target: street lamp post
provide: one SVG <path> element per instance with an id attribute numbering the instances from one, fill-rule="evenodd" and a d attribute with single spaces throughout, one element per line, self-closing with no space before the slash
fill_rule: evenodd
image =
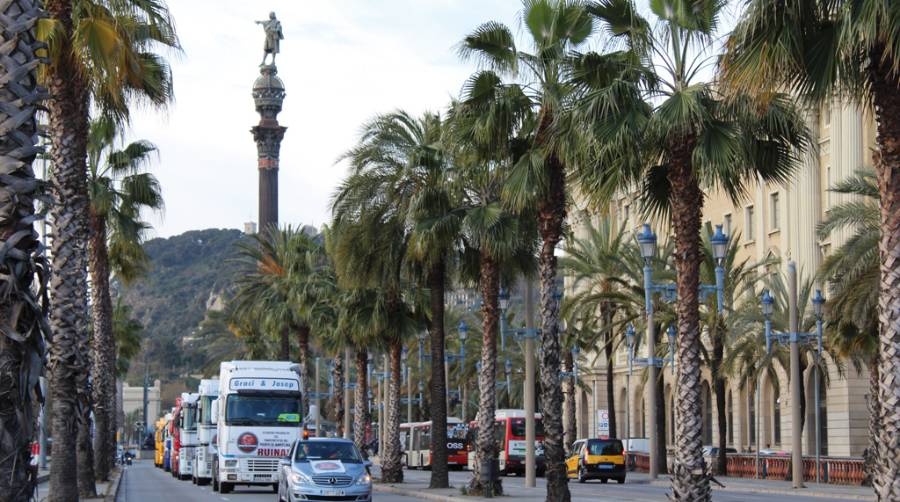
<path id="1" fill-rule="evenodd" d="M 511 396 L 511 378 L 512 364 L 509 358 L 507 357 L 504 364 L 504 369 L 506 382 L 507 402 L 507 406 L 512 407 Z"/>
<path id="2" fill-rule="evenodd" d="M 459 337 L 460 339 L 459 364 L 460 371 L 459 375 L 461 390 L 460 389 L 461 412 L 463 423 L 467 423 L 467 404 L 465 370 L 465 344 L 468 332 L 468 327 L 464 320 L 461 320 L 458 326 Z"/>
<path id="3" fill-rule="evenodd" d="M 799 345 L 812 340 L 816 341 L 815 382 L 815 408 L 816 460 L 816 481 L 820 482 L 820 425 L 819 380 L 818 367 L 820 362 L 822 347 L 822 312 L 825 299 L 818 289 L 812 301 L 816 318 L 816 331 L 812 333 L 799 332 L 799 317 L 797 301 L 797 276 L 796 265 L 792 260 L 788 265 L 789 307 L 790 329 L 789 333 L 777 333 L 772 331 L 771 318 L 774 308 L 774 301 L 768 291 L 764 289 L 761 301 L 765 322 L 765 334 L 767 353 L 771 352 L 772 342 L 790 346 L 792 402 L 792 420 L 795 424 L 800 423 L 802 416 L 800 410 L 800 363 Z M 792 434 L 792 466 L 793 488 L 803 488 L 802 453 L 802 438 L 798 430 Z"/>
<path id="4" fill-rule="evenodd" d="M 407 363 L 408 357 L 408 349 L 404 346 L 402 349 L 401 356 L 403 369 L 403 373 L 407 386 L 407 424 L 412 424 L 412 406 L 413 402 L 412 395 L 412 382 L 410 373 L 410 369 Z M 410 439 L 411 437 L 411 429 L 410 431 Z"/>
<path id="5" fill-rule="evenodd" d="M 508 292 L 505 288 L 500 288 L 498 296 L 501 314 L 500 319 L 500 345 L 501 351 L 505 351 L 506 347 L 505 341 L 506 323 L 505 317 L 509 304 L 510 296 Z"/>
<path id="6" fill-rule="evenodd" d="M 659 439 L 656 426 L 657 414 L 657 368 L 662 367 L 664 360 L 655 357 L 656 341 L 656 326 L 653 318 L 654 308 L 652 295 L 657 292 L 661 293 L 666 301 L 674 301 L 676 292 L 673 284 L 655 284 L 652 279 L 652 263 L 657 253 L 657 236 L 645 222 L 641 233 L 636 236 L 644 263 L 643 273 L 647 330 L 647 354 L 646 362 L 638 359 L 639 363 L 649 368 L 648 411 L 653 425 L 650 429 L 650 456 L 649 477 L 655 480 L 658 476 L 658 461 Z M 716 225 L 714 234 L 711 239 L 716 266 L 715 271 L 716 285 L 700 285 L 701 299 L 713 288 L 716 293 L 718 313 L 722 313 L 724 306 L 724 274 L 723 261 L 727 250 L 728 238 L 722 231 L 722 225 Z M 674 367 L 674 344 L 672 339 L 669 346 Z"/>
<path id="7" fill-rule="evenodd" d="M 628 372 L 626 375 L 626 393 L 625 424 L 625 438 L 630 444 L 630 421 L 631 423 L 630 414 L 631 399 L 630 392 L 630 380 L 633 369 L 633 355 L 635 332 L 633 325 L 629 324 L 626 329 L 626 345 L 628 353 L 627 363 L 628 361 Z"/>

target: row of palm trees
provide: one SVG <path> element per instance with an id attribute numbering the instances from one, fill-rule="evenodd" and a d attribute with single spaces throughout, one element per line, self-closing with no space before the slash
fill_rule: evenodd
<path id="1" fill-rule="evenodd" d="M 172 97 L 171 76 L 164 58 L 155 52 L 161 48 L 178 49 L 178 42 L 165 3 L 152 1 L 62 0 L 4 2 L 3 55 L 0 101 L 4 123 L 2 147 L 5 227 L 4 296 L 5 325 L 2 345 L 4 409 L 0 448 L 0 500 L 28 500 L 35 480 L 27 474 L 29 444 L 33 435 L 32 401 L 44 399 L 36 380 L 47 368 L 52 421 L 50 428 L 55 445 L 50 477 L 50 500 L 67 501 L 96 494 L 94 479 L 108 479 L 115 453 L 115 393 L 116 367 L 127 354 L 133 356 L 134 346 L 117 351 L 116 336 L 133 343 L 135 324 L 121 319 L 123 309 L 113 307 L 109 284 L 112 273 L 125 282 L 140 274 L 145 260 L 140 244 L 147 225 L 141 218 L 142 208 L 159 209 L 162 205 L 159 186 L 151 174 L 141 171 L 156 149 L 148 142 L 136 142 L 121 148 L 121 132 L 135 103 L 164 107 Z M 37 181 L 31 166 L 37 155 L 39 129 L 49 137 L 49 179 Z M 42 202 L 50 223 L 49 264 L 33 227 L 36 201 Z M 92 445 L 91 418 L 97 423 Z"/>
<path id="2" fill-rule="evenodd" d="M 668 221 L 673 234 L 671 255 L 677 298 L 670 315 L 677 327 L 676 450 L 672 479 L 673 497 L 678 500 L 710 500 L 710 487 L 701 450 L 701 370 L 706 356 L 701 341 L 701 320 L 716 333 L 728 331 L 729 320 L 701 306 L 698 290 L 702 274 L 711 274 L 712 253 L 704 252 L 701 213 L 706 190 L 720 190 L 737 203 L 754 183 L 787 183 L 811 141 L 798 101 L 815 107 L 836 96 L 862 104 L 873 103 L 879 136 L 875 167 L 881 201 L 879 294 L 881 402 L 889 403 L 897 391 L 897 290 L 898 194 L 900 178 L 897 119 L 898 11 L 876 1 L 834 2 L 800 1 L 788 7 L 766 0 L 751 0 L 719 54 L 716 35 L 725 7 L 721 2 L 674 0 L 651 3 L 652 20 L 642 16 L 631 1 L 527 0 L 520 15 L 526 46 L 519 46 L 512 30 L 495 20 L 479 26 L 459 43 L 460 56 L 479 65 L 445 115 L 427 113 L 417 119 L 402 111 L 377 116 L 365 125 L 359 143 L 344 156 L 351 170 L 335 193 L 325 248 L 333 269 L 333 285 L 355 310 L 337 313 L 336 319 L 357 319 L 353 326 L 358 378 L 366 378 L 366 347 L 380 346 L 390 357 L 390 384 L 386 420 L 387 440 L 382 454 L 385 481 L 402 480 L 398 439 L 401 354 L 404 336 L 422 322 L 429 329 L 432 362 L 445 359 L 444 297 L 450 281 L 477 286 L 481 293 L 482 333 L 476 466 L 470 488 L 473 492 L 498 491 L 481 469 L 496 452 L 491 419 L 496 403 L 498 293 L 501 277 L 536 269 L 540 285 L 540 389 L 544 415 L 547 500 L 569 501 L 564 464 L 559 307 L 556 300 L 557 248 L 564 237 L 571 198 L 577 197 L 601 212 L 617 190 L 636 191 L 649 216 Z M 898 457 L 893 438 L 900 427 L 900 409 L 881 408 L 876 491 L 884 501 L 897 497 Z M 432 487 L 446 487 L 444 422 L 446 415 L 443 367 L 431 364 L 430 412 L 434 422 Z M 708 362 L 714 369 L 717 392 L 723 389 L 726 350 L 718 335 Z M 754 267 L 737 263 L 728 295 L 737 295 Z M 611 340 L 608 319 L 620 315 L 619 308 L 601 300 L 598 324 Z M 366 412 L 356 401 L 357 420 Z"/>

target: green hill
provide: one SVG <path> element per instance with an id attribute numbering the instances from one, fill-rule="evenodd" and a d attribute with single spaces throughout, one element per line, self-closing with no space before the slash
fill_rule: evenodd
<path id="1" fill-rule="evenodd" d="M 173 237 L 148 240 L 144 247 L 150 259 L 150 266 L 145 277 L 135 283 L 120 289 L 125 301 L 133 307 L 135 317 L 144 325 L 143 352 L 136 357 L 127 379 L 134 385 L 142 381 L 145 356 L 151 376 L 160 378 L 165 382 L 179 380 L 195 371 L 189 364 L 194 359 L 190 345 L 186 346 L 182 341 L 191 335 L 203 319 L 208 306 L 217 300 L 232 283 L 239 266 L 233 260 L 237 254 L 236 243 L 249 238 L 240 231 L 233 229 L 207 229 L 187 232 Z"/>

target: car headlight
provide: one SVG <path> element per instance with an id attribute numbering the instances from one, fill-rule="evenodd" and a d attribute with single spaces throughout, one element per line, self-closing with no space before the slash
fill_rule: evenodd
<path id="1" fill-rule="evenodd" d="M 311 478 L 307 475 L 301 472 L 295 472 L 291 474 L 290 479 L 293 484 L 297 484 L 301 485 L 306 484 L 310 485 L 314 484 Z"/>
<path id="2" fill-rule="evenodd" d="M 236 468 L 238 465 L 238 460 L 225 460 L 225 465 L 224 463 L 225 468 Z"/>
<path id="3" fill-rule="evenodd" d="M 355 484 L 358 485 L 368 486 L 371 485 L 372 481 L 370 474 L 366 473 L 364 473 L 358 477 Z"/>

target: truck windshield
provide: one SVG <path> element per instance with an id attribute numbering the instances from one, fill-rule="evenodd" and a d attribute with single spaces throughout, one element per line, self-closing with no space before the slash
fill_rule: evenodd
<path id="1" fill-rule="evenodd" d="M 183 428 L 186 430 L 196 430 L 195 414 L 193 406 L 188 406 L 182 410 L 184 420 L 183 421 Z"/>
<path id="2" fill-rule="evenodd" d="M 204 425 L 208 425 L 212 424 L 211 415 L 211 403 L 215 398 L 212 396 L 202 396 L 200 403 L 200 423 Z"/>
<path id="3" fill-rule="evenodd" d="M 297 397 L 289 396 L 257 396 L 232 394 L 227 397 L 225 420 L 227 425 L 262 425 L 285 426 L 297 426 L 300 421 L 300 403 Z"/>

